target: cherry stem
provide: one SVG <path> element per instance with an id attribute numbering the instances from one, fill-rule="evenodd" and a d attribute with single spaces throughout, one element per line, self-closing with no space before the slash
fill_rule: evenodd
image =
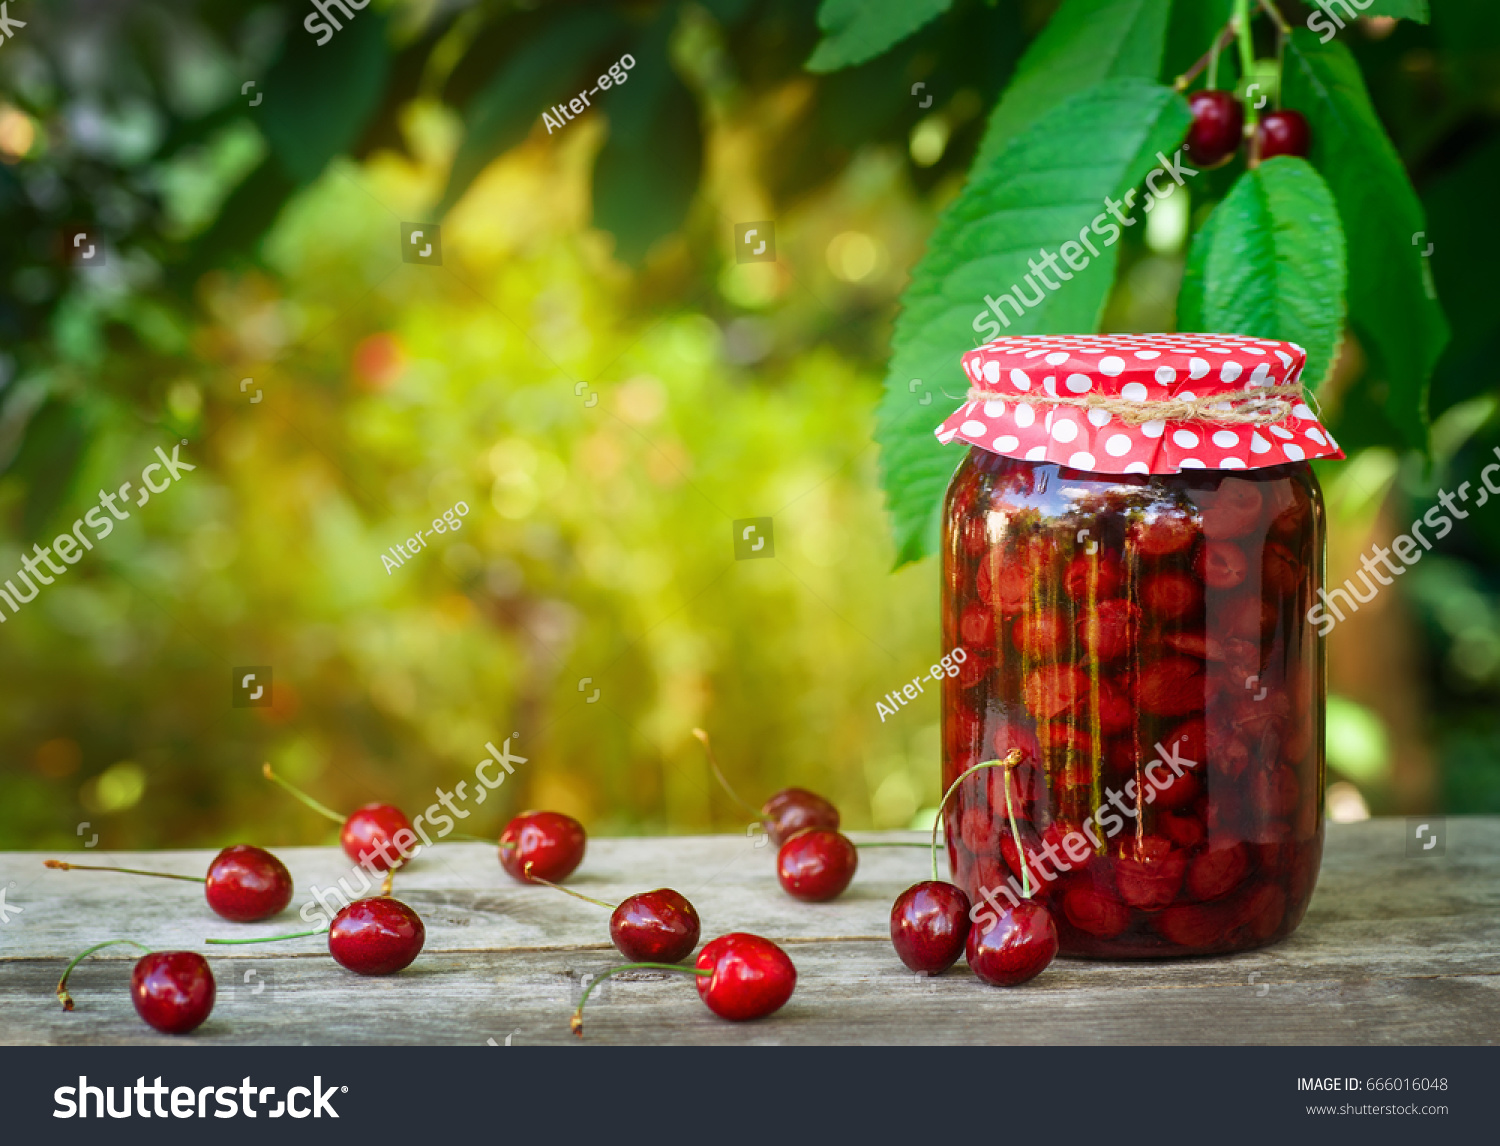
<path id="1" fill-rule="evenodd" d="M 1013 768 L 1021 762 L 1022 754 L 1020 749 L 1013 748 L 1003 759 L 979 763 L 967 769 L 956 778 L 944 794 L 934 818 L 931 843 L 932 873 L 934 882 L 938 880 L 937 854 L 937 829 L 942 820 L 943 811 L 947 803 L 963 780 L 980 770 L 994 767 Z M 1009 785 L 1007 781 L 1007 799 Z"/>
<path id="2" fill-rule="evenodd" d="M 281 787 L 312 810 L 335 822 L 344 824 L 346 817 L 335 812 L 298 789 L 274 773 L 269 763 L 263 763 L 263 776 Z"/>
<path id="3" fill-rule="evenodd" d="M 530 881 L 547 886 L 575 898 L 613 911 L 617 906 L 596 898 L 591 897 L 534 875 L 532 869 L 534 865 L 532 861 L 528 861 L 524 867 L 524 874 Z"/>
<path id="4" fill-rule="evenodd" d="M 72 1011 L 74 1007 L 73 999 L 66 989 L 66 984 L 69 976 L 76 965 L 89 955 L 111 945 L 126 944 L 136 947 L 146 954 L 150 954 L 152 950 L 134 941 L 125 939 L 115 939 L 92 946 L 75 957 L 67 966 L 61 976 L 56 989 L 56 994 L 65 1011 Z"/>
<path id="5" fill-rule="evenodd" d="M 1216 88 L 1217 78 L 1218 57 L 1223 48 L 1233 41 L 1235 34 L 1234 24 L 1232 18 L 1215 37 L 1208 51 L 1186 72 L 1175 81 L 1173 89 L 1180 92 L 1185 90 L 1207 66 L 1209 70 L 1207 85 L 1210 90 Z"/>
<path id="6" fill-rule="evenodd" d="M 582 1014 L 587 999 L 596 987 L 610 977 L 621 972 L 640 969 L 655 969 L 669 971 L 701 977 L 712 976 L 713 970 L 705 968 L 686 968 L 679 965 L 654 962 L 641 962 L 619 965 L 594 978 L 585 989 L 578 1005 L 570 1019 L 570 1031 L 581 1038 L 583 1033 Z"/>
<path id="7" fill-rule="evenodd" d="M 1234 0 L 1233 19 L 1237 36 L 1243 82 L 1249 83 L 1254 71 L 1255 59 L 1253 37 L 1251 29 L 1250 0 Z M 1248 124 L 1253 127 L 1258 121 L 1257 109 L 1247 101 L 1245 110 Z"/>
<path id="8" fill-rule="evenodd" d="M 1017 853 L 1018 861 L 1022 870 L 1023 897 L 1027 899 L 1031 897 L 1029 878 L 1029 861 L 1022 847 L 1012 805 L 1010 786 L 1007 778 L 1005 785 L 1005 795 L 1008 819 Z"/>
<path id="9" fill-rule="evenodd" d="M 751 806 L 733 789 L 720 769 L 711 746 L 708 733 L 700 728 L 694 728 L 691 733 L 702 744 L 711 768 L 717 780 L 724 789 L 735 801 L 748 810 L 760 821 L 765 822 L 762 811 Z"/>
<path id="10" fill-rule="evenodd" d="M 111 872 L 206 883 L 206 879 L 202 877 L 109 866 L 81 865 L 51 859 L 44 861 L 44 866 L 58 870 L 85 870 Z"/>
<path id="11" fill-rule="evenodd" d="M 929 844 L 918 841 L 874 841 L 866 842 L 852 841 L 859 848 L 896 847 L 907 847 L 928 848 Z"/>
<path id="12" fill-rule="evenodd" d="M 209 944 L 228 945 L 248 944 L 279 941 L 303 938 L 325 933 L 329 928 L 323 927 L 314 930 L 270 937 L 227 939 L 207 938 L 204 942 Z"/>
<path id="13" fill-rule="evenodd" d="M 1260 7 L 1273 21 L 1282 35 L 1286 36 L 1292 31 L 1289 24 L 1271 0 L 1259 0 Z"/>
<path id="14" fill-rule="evenodd" d="M 390 896 L 392 893 L 393 880 L 397 868 L 392 868 L 387 870 L 380 892 L 381 896 Z"/>

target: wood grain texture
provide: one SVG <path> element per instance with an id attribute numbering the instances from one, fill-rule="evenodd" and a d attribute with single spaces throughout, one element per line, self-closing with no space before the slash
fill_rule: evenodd
<path id="1" fill-rule="evenodd" d="M 1229 958 L 1135 963 L 1060 960 L 1024 989 L 985 988 L 960 964 L 936 981 L 908 973 L 895 958 L 888 939 L 888 907 L 899 890 L 927 874 L 927 856 L 920 849 L 864 849 L 854 885 L 833 904 L 805 905 L 789 900 L 775 883 L 773 851 L 741 836 L 596 840 L 570 886 L 611 902 L 648 887 L 675 886 L 698 905 L 706 939 L 729 930 L 751 930 L 785 943 L 799 970 L 792 1002 L 770 1020 L 740 1025 L 719 1022 L 702 1006 L 688 976 L 643 971 L 611 980 L 590 999 L 586 1043 L 1405 1044 L 1493 1044 L 1500 1033 L 1500 817 L 1449 819 L 1445 857 L 1407 859 L 1404 819 L 1332 826 L 1317 891 L 1298 933 L 1275 947 Z M 277 921 L 235 926 L 212 915 L 195 885 L 102 873 L 46 871 L 39 853 L 0 853 L 0 880 L 12 913 L 0 930 L 0 1043 L 54 1044 L 172 1042 L 139 1023 L 127 996 L 129 948 L 106 951 L 80 966 L 70 983 L 78 1009 L 64 1014 L 52 993 L 66 958 L 104 938 L 129 937 L 157 949 L 190 948 L 208 953 L 221 989 L 214 1014 L 192 1040 L 237 1044 L 503 1044 L 568 1043 L 568 1017 L 586 978 L 621 961 L 607 940 L 607 912 L 543 888 L 515 885 L 483 844 L 443 844 L 420 857 L 397 877 L 396 894 L 424 916 L 427 946 L 412 967 L 395 977 L 363 980 L 334 965 L 321 938 L 250 947 L 204 947 L 203 938 L 277 934 L 306 928 L 297 911 L 314 885 L 325 887 L 350 871 L 335 848 L 278 851 L 294 875 L 298 896 Z M 80 850 L 63 859 L 203 874 L 212 852 L 105 853 Z M 858 839 L 919 839 L 914 832 L 858 835 Z"/>

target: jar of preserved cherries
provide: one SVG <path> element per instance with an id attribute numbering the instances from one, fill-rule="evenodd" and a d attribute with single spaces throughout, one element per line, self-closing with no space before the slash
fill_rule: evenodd
<path id="1" fill-rule="evenodd" d="M 945 651 L 965 650 L 960 675 L 943 682 L 944 791 L 977 763 L 1001 761 L 963 778 L 943 809 L 947 848 L 955 882 L 970 895 L 976 927 L 1025 897 L 1050 907 L 1063 955 L 1138 958 L 1234 952 L 1280 940 L 1299 923 L 1315 885 L 1323 839 L 1324 650 L 1308 614 L 1323 579 L 1324 509 L 1309 459 L 1344 456 L 1306 403 L 1299 379 L 1306 353 L 1293 344 L 1226 335 L 1009 337 L 965 354 L 969 400 L 936 431 L 941 442 L 964 441 L 972 448 L 949 484 L 944 513 L 943 636 Z"/>

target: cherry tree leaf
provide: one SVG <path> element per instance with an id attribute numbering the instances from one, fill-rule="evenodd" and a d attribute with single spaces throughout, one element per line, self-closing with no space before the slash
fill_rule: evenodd
<path id="1" fill-rule="evenodd" d="M 1159 152 L 1174 157 L 1191 121 L 1185 100 L 1170 89 L 1139 78 L 1102 82 L 1067 100 L 1015 137 L 990 161 L 977 166 L 961 194 L 942 214 L 904 297 L 877 423 L 883 485 L 902 564 L 936 551 L 941 500 L 950 475 L 963 456 L 962 448 L 939 445 L 932 432 L 969 385 L 960 365 L 961 354 L 1002 329 L 995 315 L 1002 312 L 1010 334 L 1095 331 L 1112 283 L 1121 228 L 1105 204 L 1110 198 L 1131 227 L 1142 222 L 1122 201 L 1160 161 Z M 987 301 L 1021 284 L 1066 243 L 1077 244 L 1083 232 L 1096 244 L 1097 257 L 1084 256 L 1084 268 L 1058 273 L 1055 288 L 1019 316 Z"/>

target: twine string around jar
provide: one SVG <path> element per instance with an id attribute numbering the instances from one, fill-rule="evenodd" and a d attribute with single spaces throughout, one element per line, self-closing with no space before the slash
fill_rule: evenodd
<path id="1" fill-rule="evenodd" d="M 1085 409 L 1099 409 L 1118 417 L 1126 424 L 1137 425 L 1160 420 L 1266 425 L 1286 420 L 1298 404 L 1306 404 L 1311 396 L 1299 382 L 1291 384 L 1225 392 L 1189 398 L 1131 399 L 1113 395 L 1092 394 L 1084 397 L 1004 393 L 976 388 L 969 391 L 968 400 L 973 403 L 998 401 L 1032 405 L 1069 406 Z"/>

